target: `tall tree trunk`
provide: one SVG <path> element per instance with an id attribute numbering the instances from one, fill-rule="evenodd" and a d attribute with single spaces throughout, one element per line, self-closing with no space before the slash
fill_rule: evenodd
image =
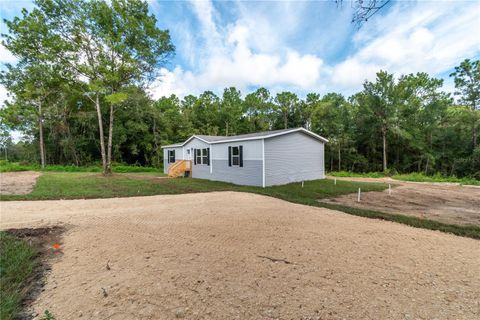
<path id="1" fill-rule="evenodd" d="M 103 174 L 107 174 L 107 165 L 105 147 L 102 116 L 101 111 L 99 99 L 99 95 L 97 94 L 96 93 L 95 102 L 95 106 L 97 111 L 97 115 L 99 127 L 99 137 L 101 150 L 102 162 L 102 168 Z"/>
<path id="2" fill-rule="evenodd" d="M 477 142 L 478 134 L 476 125 L 476 121 L 474 119 L 474 122 L 472 130 L 472 134 L 473 148 L 474 150 L 477 146 Z"/>
<path id="3" fill-rule="evenodd" d="M 333 172 L 333 150 L 331 150 L 330 155 L 330 171 Z"/>
<path id="4" fill-rule="evenodd" d="M 423 174 L 427 175 L 428 173 L 429 159 L 430 158 L 427 154 L 426 156 L 427 158 L 425 168 L 425 173 Z"/>
<path id="5" fill-rule="evenodd" d="M 341 171 L 341 147 L 339 144 L 338 149 L 338 171 Z"/>
<path id="6" fill-rule="evenodd" d="M 284 129 L 287 129 L 288 127 L 288 113 L 286 112 L 285 111 L 283 115 L 284 119 Z"/>
<path id="7" fill-rule="evenodd" d="M 45 164 L 46 160 L 44 144 L 43 127 L 43 115 L 42 106 L 42 102 L 40 99 L 39 103 L 39 107 L 38 110 L 39 114 L 38 118 L 39 124 L 39 137 L 41 165 L 42 169 L 45 168 Z"/>
<path id="8" fill-rule="evenodd" d="M 387 150 L 386 152 L 387 147 L 386 134 L 386 130 L 384 127 L 382 130 L 383 149 L 383 172 L 386 172 L 387 170 Z"/>
<path id="9" fill-rule="evenodd" d="M 158 151 L 158 144 L 156 128 L 156 120 L 154 115 L 153 118 L 153 126 L 152 130 L 154 139 L 155 153 L 156 159 L 155 166 L 159 166 L 160 162 L 160 154 Z"/>
<path id="10" fill-rule="evenodd" d="M 109 128 L 108 145 L 108 149 L 107 168 L 106 173 L 111 175 L 112 171 L 111 165 L 112 155 L 112 149 L 113 131 L 114 111 L 113 104 L 110 104 L 110 111 Z"/>

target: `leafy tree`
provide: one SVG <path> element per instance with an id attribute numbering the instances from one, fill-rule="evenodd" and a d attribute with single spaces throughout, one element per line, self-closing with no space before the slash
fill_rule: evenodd
<path id="1" fill-rule="evenodd" d="M 128 99 L 128 87 L 133 84 L 139 85 L 153 78 L 156 72 L 174 48 L 170 41 L 169 33 L 156 27 L 156 18 L 148 13 L 148 6 L 146 2 L 135 0 L 113 0 L 108 2 L 103 0 L 88 1 L 84 0 L 36 0 L 36 8 L 30 13 L 23 11 L 23 18 L 17 18 L 7 23 L 10 33 L 6 42 L 6 48 L 26 48 L 27 55 L 35 56 L 54 64 L 58 64 L 72 75 L 68 80 L 85 82 L 84 93 L 93 103 L 97 112 L 103 171 L 106 174 L 111 172 L 114 114 L 114 108 Z M 105 148 L 103 110 L 107 105 L 109 109 L 108 142 L 107 149 Z M 38 53 L 31 49 L 30 35 L 35 33 L 37 29 L 41 30 Z"/>
<path id="2" fill-rule="evenodd" d="M 394 120 L 397 115 L 398 99 L 395 81 L 393 75 L 383 71 L 377 72 L 377 77 L 375 82 L 366 81 L 364 84 L 364 90 L 357 96 L 358 104 L 361 109 L 360 113 L 364 112 L 362 116 L 368 116 L 371 120 L 372 124 L 380 135 L 382 140 L 382 163 L 383 171 L 386 172 L 388 168 L 387 149 L 388 146 L 387 135 L 393 127 Z"/>
<path id="3" fill-rule="evenodd" d="M 225 89 L 223 95 L 221 103 L 220 113 L 219 115 L 222 127 L 224 126 L 225 137 L 233 134 L 238 134 L 239 126 L 240 122 L 239 119 L 242 119 L 244 113 L 242 100 L 241 96 L 241 92 L 233 87 Z"/>
<path id="4" fill-rule="evenodd" d="M 459 66 L 455 67 L 455 71 L 450 76 L 454 77 L 455 86 L 456 90 L 455 95 L 460 96 L 459 102 L 471 108 L 472 112 L 471 115 L 472 137 L 473 148 L 477 148 L 478 128 L 480 122 L 480 118 L 475 110 L 480 109 L 480 60 L 472 61 L 466 58 Z"/>
<path id="5" fill-rule="evenodd" d="M 53 96 L 58 93 L 59 83 L 58 75 L 60 71 L 54 67 L 56 65 L 50 66 L 39 62 L 35 63 L 28 63 L 23 60 L 15 66 L 7 65 L 7 70 L 0 75 L 0 81 L 6 88 L 14 98 L 14 103 L 7 103 L 7 110 L 3 111 L 20 118 L 15 120 L 12 117 L 10 123 L 12 128 L 24 126 L 28 123 L 38 129 L 40 157 L 42 169 L 46 164 L 46 155 L 44 139 L 44 115 L 48 100 L 52 101 Z M 18 119 L 23 119 L 18 123 Z M 25 121 L 28 119 L 33 121 Z"/>
<path id="6" fill-rule="evenodd" d="M 283 124 L 283 128 L 286 129 L 289 127 L 289 118 L 295 111 L 298 106 L 299 100 L 297 95 L 293 93 L 289 92 L 281 92 L 276 95 L 275 100 L 274 109 L 278 116 L 281 120 Z"/>
<path id="7" fill-rule="evenodd" d="M 266 131 L 272 128 L 273 124 L 271 120 L 270 114 L 272 111 L 272 105 L 270 93 L 266 88 L 260 88 L 256 90 L 256 91 L 246 95 L 244 102 L 246 115 L 247 115 L 248 127 L 247 131 L 250 132 Z"/>

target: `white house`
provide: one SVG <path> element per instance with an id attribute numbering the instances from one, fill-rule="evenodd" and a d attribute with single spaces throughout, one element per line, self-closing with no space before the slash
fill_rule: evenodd
<path id="1" fill-rule="evenodd" d="M 164 152 L 164 172 L 167 173 L 183 162 L 188 164 L 187 171 L 193 178 L 197 178 L 229 182 L 240 185 L 265 186 L 278 185 L 301 181 L 320 179 L 325 178 L 324 161 L 324 145 L 328 140 L 304 128 L 297 128 L 231 136 L 216 136 L 194 135 L 182 143 L 163 146 Z"/>

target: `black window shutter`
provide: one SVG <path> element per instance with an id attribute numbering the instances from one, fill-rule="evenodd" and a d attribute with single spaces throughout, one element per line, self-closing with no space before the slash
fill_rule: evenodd
<path id="1" fill-rule="evenodd" d="M 210 148 L 205 149 L 207 150 L 207 165 L 210 165 Z"/>
<path id="2" fill-rule="evenodd" d="M 173 161 L 171 162 L 175 163 L 176 151 L 174 150 L 172 151 L 173 155 Z"/>
<path id="3" fill-rule="evenodd" d="M 170 163 L 170 150 L 167 150 L 167 163 Z"/>
<path id="4" fill-rule="evenodd" d="M 231 166 L 232 166 L 232 160 L 231 158 L 232 148 L 230 145 L 228 148 L 228 165 Z"/>
<path id="5" fill-rule="evenodd" d="M 193 149 L 194 163 L 195 166 L 197 163 L 197 158 L 196 149 Z"/>
<path id="6" fill-rule="evenodd" d="M 243 147 L 241 144 L 239 147 L 239 166 L 242 167 L 243 167 Z"/>

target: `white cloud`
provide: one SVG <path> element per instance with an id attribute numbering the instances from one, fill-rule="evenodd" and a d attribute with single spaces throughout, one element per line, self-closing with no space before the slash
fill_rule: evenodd
<path id="1" fill-rule="evenodd" d="M 480 30 L 480 6 L 478 2 L 444 3 L 420 2 L 413 5 L 398 4 L 385 16 L 372 21 L 354 37 L 358 50 L 344 61 L 334 66 L 332 72 L 331 83 L 347 90 L 361 90 L 361 84 L 365 79 L 374 80 L 375 72 L 381 69 L 398 74 L 426 72 L 433 76 L 437 76 L 449 70 L 466 58 L 478 57 L 480 53 L 480 38 L 474 30 Z"/>
<path id="2" fill-rule="evenodd" d="M 392 8 L 373 18 L 352 36 L 343 29 L 337 36 L 351 36 L 350 46 L 354 51 L 340 61 L 324 62 L 324 46 L 310 46 L 310 51 L 302 52 L 286 43 L 286 39 L 297 32 L 300 37 L 320 36 L 318 32 L 310 32 L 301 28 L 302 21 L 309 13 L 306 3 L 284 2 L 275 5 L 259 3 L 256 11 L 245 3 L 236 3 L 237 19 L 232 24 L 222 25 L 219 13 L 210 1 L 192 2 L 192 8 L 199 22 L 202 41 L 188 40 L 191 56 L 185 57 L 189 61 L 195 61 L 195 68 L 188 70 L 176 65 L 172 70 L 163 69 L 161 77 L 152 91 L 155 98 L 174 93 L 181 96 L 188 94 L 198 94 L 208 89 L 220 93 L 224 87 L 235 86 L 241 90 L 253 86 L 264 86 L 275 92 L 278 88 L 295 91 L 301 94 L 310 91 L 324 92 L 337 91 L 347 94 L 360 90 L 364 81 L 374 79 L 376 72 L 382 69 L 399 75 L 407 73 L 426 72 L 433 76 L 443 75 L 466 58 L 478 58 L 480 54 L 480 38 L 475 30 L 480 30 L 480 2 L 395 2 Z M 337 28 L 333 26 L 324 31 L 326 38 L 331 39 Z M 192 44 L 200 42 L 204 44 L 201 48 L 194 48 Z M 277 24 L 272 24 L 275 16 L 279 16 Z M 348 19 L 337 22 L 348 24 Z"/>
<path id="3" fill-rule="evenodd" d="M 17 60 L 17 58 L 7 49 L 0 43 L 0 63 L 15 63 Z"/>
<path id="4" fill-rule="evenodd" d="M 264 32 L 260 38 L 256 36 L 258 30 L 252 29 L 252 24 L 240 19 L 235 24 L 229 25 L 221 32 L 214 22 L 214 9 L 211 3 L 203 1 L 194 3 L 194 9 L 201 23 L 202 28 L 201 32 L 208 41 L 208 51 L 202 61 L 200 70 L 194 73 L 190 71 L 183 70 L 179 65 L 172 70 L 162 69 L 160 78 L 151 89 L 154 98 L 174 94 L 182 96 L 190 93 L 197 94 L 206 90 L 213 90 L 219 92 L 225 87 L 234 86 L 242 90 L 249 86 L 281 86 L 306 88 L 315 86 L 320 77 L 320 69 L 323 63 L 322 59 L 312 54 L 303 55 L 290 48 L 278 48 L 276 53 L 255 52 L 254 47 L 259 49 L 258 40 L 269 36 Z"/>

